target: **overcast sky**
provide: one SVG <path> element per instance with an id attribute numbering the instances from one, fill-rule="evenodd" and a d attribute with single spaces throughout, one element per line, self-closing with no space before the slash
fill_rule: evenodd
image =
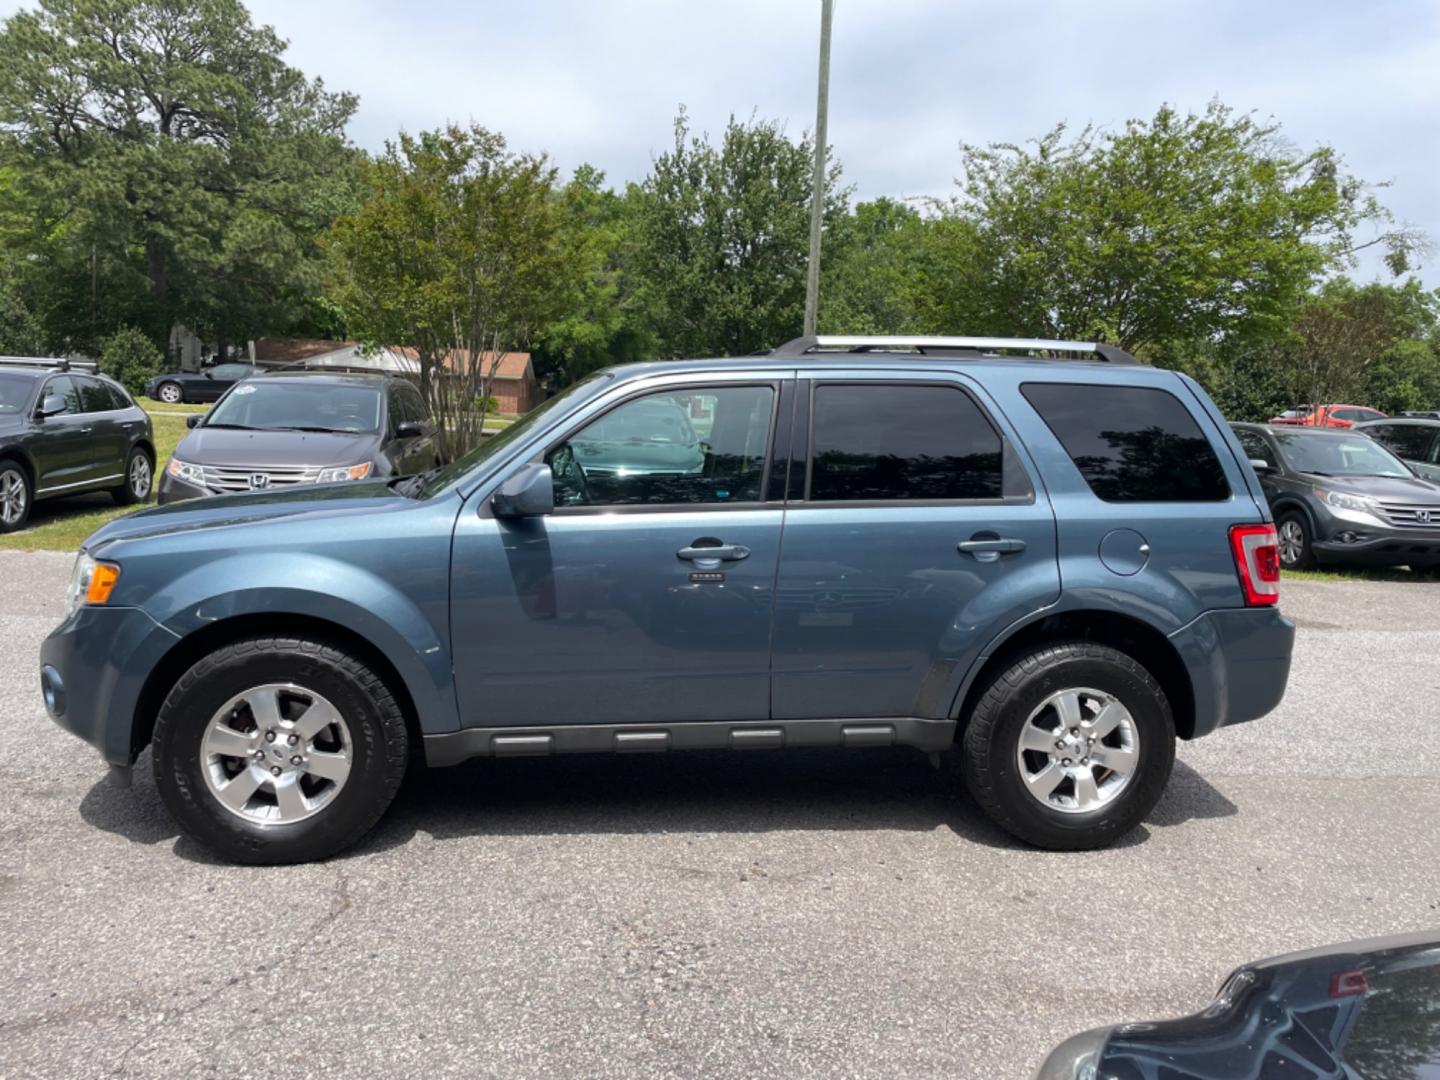
<path id="1" fill-rule="evenodd" d="M 1212 98 L 1277 120 L 1301 149 L 1323 142 L 1338 148 L 1352 173 L 1394 185 L 1382 196 L 1398 216 L 1422 227 L 1440 243 L 1440 3 L 1435 0 L 887 0 L 837 0 L 833 49 L 830 139 L 859 198 L 945 194 L 958 170 L 958 143 L 1033 139 L 1061 120 L 1118 127 L 1127 117 L 1150 116 L 1162 102 L 1199 111 Z M 362 146 L 377 150 L 394 132 L 470 120 L 503 132 L 516 149 L 547 150 L 566 172 L 586 160 L 600 166 L 615 183 L 644 176 L 652 156 L 667 146 L 677 104 L 688 105 L 696 128 L 718 133 L 731 114 L 779 119 L 795 135 L 813 127 L 819 0 L 249 0 L 256 21 L 271 23 L 289 42 L 291 63 L 361 97 L 351 134 Z M 1439 247 L 1422 274 L 1432 287 L 1440 284 Z M 1379 273 L 1378 262 L 1367 261 L 1361 276 Z"/>

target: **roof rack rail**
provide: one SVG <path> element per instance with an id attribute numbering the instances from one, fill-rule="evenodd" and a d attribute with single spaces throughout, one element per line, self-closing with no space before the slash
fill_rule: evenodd
<path id="1" fill-rule="evenodd" d="M 317 364 L 306 361 L 277 366 L 260 366 L 260 372 L 265 373 L 296 371 L 305 371 L 321 373 L 348 374 L 364 374 L 391 377 L 408 373 L 373 366 L 336 364 Z"/>
<path id="2" fill-rule="evenodd" d="M 98 373 L 98 365 L 95 361 L 71 360 L 65 358 L 0 356 L 0 365 L 6 366 L 23 367 L 63 371 L 75 370 L 90 373 Z"/>
<path id="3" fill-rule="evenodd" d="M 1026 338 L 947 336 L 869 335 L 820 335 L 797 338 L 772 350 L 770 356 L 797 356 L 828 352 L 866 353 L 871 352 L 896 352 L 940 356 L 975 356 L 998 355 L 1002 352 L 1049 353 L 1053 352 L 1086 354 L 1102 361 L 1121 364 L 1138 364 L 1136 358 L 1119 347 L 1104 343 Z"/>

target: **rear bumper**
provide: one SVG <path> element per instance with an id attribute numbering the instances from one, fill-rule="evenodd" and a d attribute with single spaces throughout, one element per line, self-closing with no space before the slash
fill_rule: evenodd
<path id="1" fill-rule="evenodd" d="M 70 615 L 42 644 L 40 656 L 42 691 L 48 713 L 59 726 L 94 746 L 111 766 L 130 766 L 137 752 L 133 737 L 136 708 L 145 679 L 178 638 L 139 608 L 82 606 Z"/>
<path id="2" fill-rule="evenodd" d="M 1264 716 L 1279 704 L 1287 685 L 1296 626 L 1274 607 L 1211 610 L 1170 635 L 1170 639 L 1190 673 L 1196 708 L 1193 738 L 1206 735 L 1220 727 L 1246 722 Z"/>

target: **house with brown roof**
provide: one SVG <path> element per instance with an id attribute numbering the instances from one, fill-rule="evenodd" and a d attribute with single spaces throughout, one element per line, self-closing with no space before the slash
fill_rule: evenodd
<path id="1" fill-rule="evenodd" d="M 369 352 L 362 350 L 360 343 L 311 339 L 288 339 L 260 338 L 251 343 L 254 363 L 266 367 L 280 367 L 301 364 L 317 367 L 349 366 L 419 375 L 418 351 L 407 347 L 391 347 Z M 512 351 L 501 354 L 499 364 L 494 373 L 491 394 L 499 412 L 521 414 L 527 412 L 539 402 L 538 384 L 530 353 Z M 452 350 L 443 359 L 445 370 L 457 372 L 463 370 L 468 358 L 464 350 Z M 480 359 L 481 371 L 488 373 L 495 354 L 487 352 Z"/>

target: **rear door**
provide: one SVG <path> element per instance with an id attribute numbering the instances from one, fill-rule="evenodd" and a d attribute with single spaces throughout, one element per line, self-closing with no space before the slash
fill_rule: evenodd
<path id="1" fill-rule="evenodd" d="M 126 426 L 124 413 L 117 409 L 117 400 L 100 380 L 92 377 L 76 375 L 72 376 L 78 387 L 83 411 L 89 421 L 92 462 L 96 482 L 123 476 L 130 443 L 130 434 Z"/>
<path id="2" fill-rule="evenodd" d="M 948 717 L 959 681 L 974 658 L 1002 628 L 1059 597 L 1054 514 L 1013 431 L 978 385 L 961 375 L 889 369 L 823 373 L 801 383 L 777 590 L 772 665 L 772 711 L 774 718 Z"/>

